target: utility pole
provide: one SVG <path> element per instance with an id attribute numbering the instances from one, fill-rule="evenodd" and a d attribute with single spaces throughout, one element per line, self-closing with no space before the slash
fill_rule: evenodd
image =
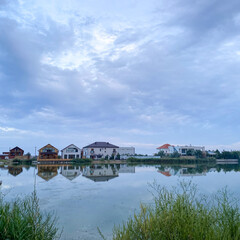
<path id="1" fill-rule="evenodd" d="M 37 147 L 35 145 L 35 158 L 36 156 L 36 149 Z"/>

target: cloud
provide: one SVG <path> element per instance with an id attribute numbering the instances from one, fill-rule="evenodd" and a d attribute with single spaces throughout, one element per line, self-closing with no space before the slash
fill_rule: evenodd
<path id="1" fill-rule="evenodd" d="M 86 145 L 82 136 L 88 141 L 94 141 L 98 138 L 116 141 L 116 144 L 133 143 L 143 152 L 149 151 L 149 146 L 155 146 L 167 142 L 183 142 L 202 145 L 225 144 L 238 141 L 236 131 L 240 128 L 238 121 L 240 115 L 238 110 L 239 94 L 239 54 L 240 49 L 238 29 L 239 25 L 239 1 L 232 0 L 228 3 L 221 2 L 197 1 L 191 4 L 187 1 L 140 1 L 136 3 L 129 1 L 113 2 L 109 4 L 106 0 L 100 3 L 96 1 L 86 2 L 73 0 L 68 3 L 61 1 L 2 1 L 0 7 L 0 82 L 1 86 L 0 107 L 2 113 L 0 119 L 1 131 L 9 135 L 9 146 L 15 141 L 13 133 L 24 136 L 29 134 L 37 144 L 43 144 L 48 138 L 60 145 L 76 141 L 80 144 Z M 30 137 L 24 142 L 31 149 Z M 63 135 L 64 139 L 54 139 L 54 135 L 58 136 Z"/>

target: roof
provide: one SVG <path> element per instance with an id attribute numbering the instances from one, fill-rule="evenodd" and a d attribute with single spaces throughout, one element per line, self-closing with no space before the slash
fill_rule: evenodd
<path id="1" fill-rule="evenodd" d="M 80 150 L 82 150 L 80 148 L 73 144 L 71 144 L 61 150 L 62 151 L 63 151 L 69 147 L 72 146 Z"/>
<path id="2" fill-rule="evenodd" d="M 24 150 L 17 146 L 13 148 L 9 151 L 15 150 L 13 149 L 18 149 L 24 151 Z"/>
<path id="3" fill-rule="evenodd" d="M 168 147 L 172 145 L 169 144 L 165 144 L 161 146 L 156 149 L 167 149 L 170 148 Z"/>
<path id="4" fill-rule="evenodd" d="M 52 144 L 48 144 L 38 150 L 39 151 L 45 148 L 54 148 L 58 153 L 58 149 L 51 145 Z"/>
<path id="5" fill-rule="evenodd" d="M 95 142 L 91 144 L 84 147 L 85 148 L 119 148 L 118 146 L 111 144 L 108 142 Z"/>

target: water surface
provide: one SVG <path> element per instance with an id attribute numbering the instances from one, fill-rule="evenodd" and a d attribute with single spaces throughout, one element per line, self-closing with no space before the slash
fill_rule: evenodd
<path id="1" fill-rule="evenodd" d="M 49 165 L 27 166 L 5 166 L 0 168 L 0 180 L 2 180 L 1 192 L 5 195 L 6 200 L 10 200 L 16 197 L 21 197 L 32 193 L 35 183 L 40 203 L 41 209 L 49 211 L 55 211 L 59 219 L 59 224 L 63 229 L 63 233 L 61 239 L 100 239 L 97 229 L 98 226 L 105 236 L 110 239 L 114 224 L 119 225 L 135 212 L 139 210 L 140 203 L 152 204 L 151 184 L 155 181 L 160 184 L 168 187 L 175 186 L 183 179 L 197 184 L 199 189 L 203 193 L 208 194 L 213 193 L 226 186 L 240 198 L 240 191 L 239 187 L 240 177 L 240 165 L 195 165 L 197 164 L 175 166 L 171 165 L 140 165 L 132 166 L 124 164 L 106 165 L 78 166 L 61 166 Z"/>

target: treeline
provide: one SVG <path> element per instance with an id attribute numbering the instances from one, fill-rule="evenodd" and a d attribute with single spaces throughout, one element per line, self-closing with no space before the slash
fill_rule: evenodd
<path id="1" fill-rule="evenodd" d="M 240 151 L 224 151 L 220 152 L 219 150 L 213 151 L 208 151 L 192 150 L 188 150 L 184 156 L 193 156 L 197 158 L 207 158 L 226 159 L 240 159 Z M 162 158 L 166 157 L 171 158 L 179 158 L 182 156 L 177 152 L 175 152 L 171 154 L 165 154 L 163 151 L 159 151 L 159 152 L 155 154 L 155 156 L 159 156 Z"/>

